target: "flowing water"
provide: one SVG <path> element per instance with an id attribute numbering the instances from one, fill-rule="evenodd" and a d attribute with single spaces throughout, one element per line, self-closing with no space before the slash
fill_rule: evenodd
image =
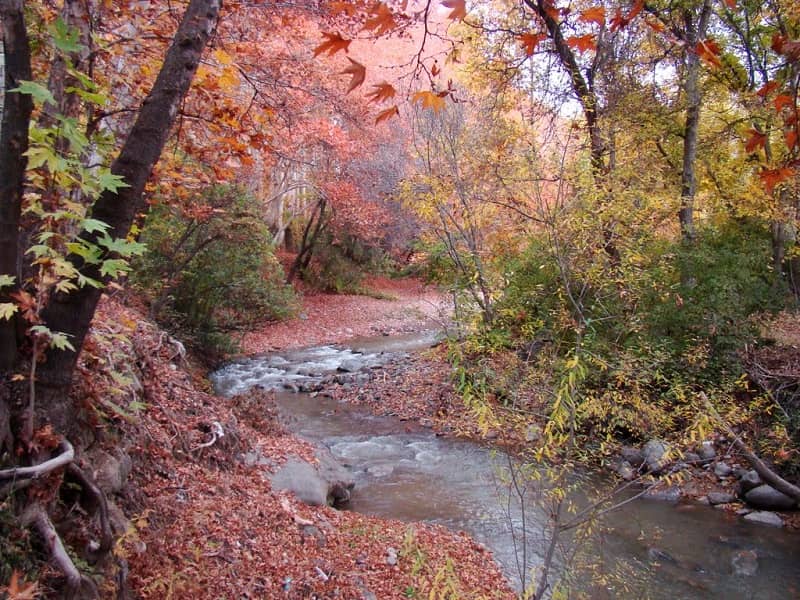
<path id="1" fill-rule="evenodd" d="M 520 563 L 524 560 L 529 568 L 541 564 L 547 540 L 547 515 L 532 485 L 525 489 L 524 510 L 500 475 L 509 464 L 508 457 L 475 443 L 441 438 L 424 428 L 392 417 L 381 417 L 325 397 L 293 391 L 319 389 L 335 378 L 345 385 L 358 385 L 359 377 L 406 352 L 430 345 L 436 339 L 432 333 L 357 340 L 345 347 L 327 346 L 250 358 L 231 364 L 211 376 L 219 393 L 236 394 L 257 385 L 275 390 L 282 419 L 292 431 L 318 445 L 324 445 L 355 474 L 356 486 L 348 509 L 371 515 L 409 521 L 425 521 L 467 532 L 491 549 L 508 576 L 519 586 Z M 593 598 L 720 599 L 775 599 L 800 598 L 800 536 L 778 529 L 747 523 L 728 513 L 705 506 L 638 499 L 603 517 L 604 531 L 585 545 L 581 565 L 590 558 L 600 572 L 622 574 L 599 587 L 582 584 Z M 603 488 L 599 477 L 586 477 L 582 484 L 587 494 Z M 577 493 L 574 500 L 581 502 L 583 494 Z M 528 534 L 522 544 L 522 527 Z"/>

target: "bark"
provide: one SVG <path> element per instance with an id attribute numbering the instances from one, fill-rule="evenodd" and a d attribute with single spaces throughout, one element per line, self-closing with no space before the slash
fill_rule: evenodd
<path id="1" fill-rule="evenodd" d="M 0 18 L 2 22 L 2 49 L 4 57 L 5 75 L 3 83 L 4 98 L 2 120 L 0 127 L 0 275 L 9 275 L 16 278 L 16 286 L 19 282 L 19 257 L 17 244 L 23 188 L 27 159 L 24 155 L 28 147 L 28 130 L 32 109 L 31 96 L 8 91 L 18 86 L 21 81 L 32 79 L 29 42 L 25 24 L 22 0 L 0 0 Z M 0 378 L 14 366 L 17 354 L 17 334 L 15 320 L 0 320 Z M 10 287 L 0 294 L 0 302 L 9 302 Z"/>
<path id="2" fill-rule="evenodd" d="M 93 206 L 92 217 L 110 225 L 109 235 L 117 239 L 127 235 L 136 214 L 147 209 L 143 194 L 145 185 L 169 135 L 181 102 L 187 93 L 198 66 L 201 56 L 218 20 L 221 0 L 191 0 L 165 57 L 163 65 L 151 91 L 143 103 L 138 116 L 118 157 L 112 165 L 111 172 L 122 176 L 128 186 L 115 192 L 105 191 Z M 50 350 L 41 368 L 38 385 L 40 402 L 55 427 L 64 427 L 75 418 L 67 405 L 67 398 L 75 365 L 102 290 L 86 286 L 72 293 L 54 295 L 42 313 L 46 325 L 52 330 L 67 333 L 76 351 Z M 101 279 L 95 268 L 85 268 L 86 273 L 91 277 Z M 89 241 L 93 242 L 98 238 L 88 235 Z M 79 258 L 74 256 L 70 259 L 80 264 Z"/>
<path id="3" fill-rule="evenodd" d="M 690 241 L 695 238 L 694 213 L 694 203 L 696 192 L 696 157 L 702 95 L 699 80 L 701 64 L 699 56 L 695 49 L 698 43 L 705 35 L 711 11 L 711 0 L 704 0 L 700 15 L 695 23 L 693 12 L 687 8 L 684 17 L 686 28 L 686 78 L 684 84 L 687 105 L 684 132 L 684 141 L 681 180 L 681 196 L 679 214 L 680 229 L 684 239 Z"/>

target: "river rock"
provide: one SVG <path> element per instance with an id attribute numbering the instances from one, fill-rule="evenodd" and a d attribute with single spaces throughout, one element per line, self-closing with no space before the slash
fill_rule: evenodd
<path id="1" fill-rule="evenodd" d="M 668 456 L 669 448 L 668 444 L 658 439 L 652 439 L 646 443 L 643 449 L 643 457 L 649 471 L 654 474 L 659 474 L 669 464 L 669 460 Z"/>
<path id="2" fill-rule="evenodd" d="M 722 479 L 728 477 L 733 473 L 733 469 L 725 462 L 718 462 L 714 467 L 714 472 L 717 477 Z"/>
<path id="3" fill-rule="evenodd" d="M 130 456 L 125 452 L 121 450 L 116 451 L 116 455 L 112 455 L 102 450 L 97 450 L 88 453 L 87 458 L 89 463 L 92 467 L 92 472 L 93 478 L 100 489 L 107 494 L 112 494 L 121 492 L 124 487 L 128 476 L 132 468 L 132 462 Z"/>
<path id="4" fill-rule="evenodd" d="M 716 456 L 716 451 L 714 445 L 712 441 L 705 441 L 697 447 L 696 452 L 700 459 L 704 461 L 708 461 L 713 460 Z"/>
<path id="5" fill-rule="evenodd" d="M 644 455 L 642 449 L 631 446 L 623 446 L 620 451 L 621 457 L 631 465 L 637 468 L 644 462 Z"/>
<path id="6" fill-rule="evenodd" d="M 362 360 L 354 359 L 346 359 L 341 362 L 337 369 L 338 371 L 348 373 L 352 373 L 360 371 L 365 365 Z"/>
<path id="7" fill-rule="evenodd" d="M 745 494 L 744 498 L 747 503 L 756 508 L 767 510 L 788 510 L 794 508 L 796 503 L 793 499 L 768 485 L 764 484 L 750 490 Z"/>
<path id="8" fill-rule="evenodd" d="M 737 576 L 755 576 L 758 569 L 758 556 L 756 552 L 751 550 L 741 550 L 733 553 L 731 560 L 731 565 L 733 570 L 733 574 Z"/>
<path id="9" fill-rule="evenodd" d="M 660 501 L 669 502 L 678 502 L 681 497 L 681 490 L 675 486 L 671 486 L 666 488 L 654 488 L 650 489 L 644 494 L 644 498 Z"/>
<path id="10" fill-rule="evenodd" d="M 684 461 L 691 465 L 696 465 L 701 464 L 702 460 L 699 454 L 690 451 L 684 454 Z"/>
<path id="11" fill-rule="evenodd" d="M 347 469 L 334 460 L 329 451 L 320 450 L 317 454 L 319 461 L 318 468 L 303 460 L 296 457 L 291 458 L 274 474 L 269 477 L 274 490 L 285 490 L 293 492 L 300 500 L 310 505 L 339 505 L 348 501 L 355 482 Z"/>
<path id="12" fill-rule="evenodd" d="M 777 527 L 783 527 L 783 521 L 780 516 L 773 512 L 765 511 L 755 511 L 744 516 L 743 518 L 748 521 L 755 523 Z"/>
<path id="13" fill-rule="evenodd" d="M 710 492 L 707 496 L 708 501 L 712 505 L 718 505 L 731 503 L 736 501 L 736 498 L 733 494 L 725 492 Z"/>
<path id="14" fill-rule="evenodd" d="M 616 466 L 614 470 L 623 480 L 628 481 L 633 480 L 636 476 L 636 472 L 628 461 L 622 459 Z"/>
<path id="15" fill-rule="evenodd" d="M 742 496 L 749 491 L 759 486 L 763 483 L 758 473 L 754 470 L 750 470 L 740 477 L 739 484 L 739 492 Z"/>

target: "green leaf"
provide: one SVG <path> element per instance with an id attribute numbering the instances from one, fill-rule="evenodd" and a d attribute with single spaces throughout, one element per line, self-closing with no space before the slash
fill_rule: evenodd
<path id="1" fill-rule="evenodd" d="M 101 93 L 87 91 L 83 89 L 73 87 L 66 88 L 67 93 L 74 93 L 86 101 L 101 107 L 106 105 L 108 102 L 108 97 Z"/>
<path id="2" fill-rule="evenodd" d="M 100 288 L 105 287 L 103 283 L 95 279 L 86 276 L 78 272 L 77 279 L 79 287 L 89 286 L 95 288 Z"/>
<path id="3" fill-rule="evenodd" d="M 68 349 L 71 351 L 75 352 L 75 348 L 69 341 L 66 334 L 58 332 L 51 333 L 50 346 L 51 348 L 55 348 L 60 350 L 64 350 Z"/>
<path id="4" fill-rule="evenodd" d="M 50 28 L 50 32 L 53 38 L 53 42 L 56 47 L 64 53 L 76 53 L 85 47 L 78 42 L 79 38 L 79 33 L 78 29 L 74 27 L 70 27 L 59 17 Z"/>
<path id="5" fill-rule="evenodd" d="M 81 224 L 81 228 L 89 233 L 93 233 L 98 231 L 102 232 L 106 232 L 111 226 L 106 223 L 97 219 L 87 218 Z"/>
<path id="6" fill-rule="evenodd" d="M 3 273 L 0 277 L 0 289 L 4 287 L 12 286 L 15 281 L 15 276 L 8 275 Z"/>
<path id="7" fill-rule="evenodd" d="M 127 273 L 131 269 L 126 260 L 122 259 L 111 259 L 103 261 L 103 262 L 100 268 L 101 274 L 104 276 L 108 275 L 113 278 L 117 277 L 121 274 Z"/>
<path id="8" fill-rule="evenodd" d="M 87 264 L 96 264 L 100 263 L 101 251 L 97 246 L 88 244 L 82 241 L 77 241 L 66 244 L 67 251 L 81 257 Z"/>
<path id="9" fill-rule="evenodd" d="M 144 244 L 136 242 L 129 241 L 123 238 L 112 239 L 110 236 L 106 235 L 97 242 L 104 247 L 110 252 L 118 254 L 119 256 L 128 257 L 143 254 L 146 248 Z"/>
<path id="10" fill-rule="evenodd" d="M 13 315 L 18 311 L 18 306 L 12 303 L 0 303 L 0 320 L 10 320 Z"/>
<path id="11" fill-rule="evenodd" d="M 48 103 L 56 105 L 55 99 L 50 91 L 45 86 L 33 81 L 21 81 L 19 86 L 9 91 L 30 95 L 36 103 L 41 104 Z"/>
<path id="12" fill-rule="evenodd" d="M 68 279 L 63 279 L 57 283 L 55 287 L 56 291 L 66 293 L 77 290 L 78 288 L 73 282 Z"/>
<path id="13" fill-rule="evenodd" d="M 111 173 L 111 171 L 107 169 L 103 169 L 98 177 L 98 181 L 102 190 L 107 190 L 113 192 L 117 192 L 120 188 L 129 187 L 122 176 Z"/>

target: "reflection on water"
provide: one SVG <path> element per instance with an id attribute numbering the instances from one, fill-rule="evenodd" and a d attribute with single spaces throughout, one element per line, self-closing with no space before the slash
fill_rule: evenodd
<path id="1" fill-rule="evenodd" d="M 328 446 L 336 457 L 353 470 L 357 482 L 349 509 L 364 513 L 408 521 L 426 521 L 465 531 L 490 548 L 512 580 L 518 577 L 522 546 L 515 544 L 510 531 L 521 531 L 523 514 L 517 502 L 510 502 L 505 487 L 498 476 L 508 459 L 474 443 L 439 438 L 426 429 L 388 417 L 378 417 L 328 399 L 302 394 L 278 393 L 280 413 L 287 426 L 303 438 Z M 603 588 L 582 586 L 591 598 L 718 599 L 773 599 L 800 598 L 800 536 L 776 529 L 750 524 L 722 511 L 698 505 L 672 505 L 657 501 L 637 500 L 603 518 L 604 531 L 585 546 L 580 564 L 591 562 L 596 573 L 623 572 L 623 579 L 610 579 Z M 529 568 L 541 563 L 548 520 L 542 507 L 530 502 L 524 512 L 525 524 L 530 536 L 525 550 Z M 756 556 L 756 575 L 735 574 L 734 563 Z M 367 353 L 380 354 L 380 339 L 364 346 Z M 590 479 L 583 484 L 586 491 L 598 484 Z"/>

